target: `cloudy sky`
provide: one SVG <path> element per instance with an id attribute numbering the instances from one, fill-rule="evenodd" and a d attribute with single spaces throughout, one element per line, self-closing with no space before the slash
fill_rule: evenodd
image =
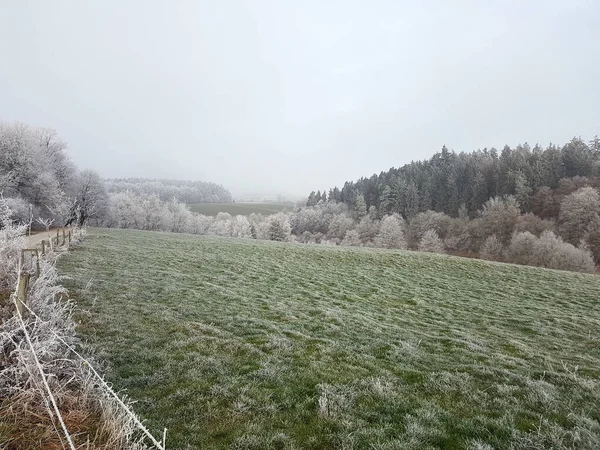
<path id="1" fill-rule="evenodd" d="M 521 143 L 563 143 L 576 135 L 588 140 L 600 132 L 600 3 L 596 1 L 365 1 L 304 0 L 202 1 L 17 1 L 0 5 L 0 119 L 54 128 L 70 145 L 70 153 L 79 167 L 96 169 L 103 177 L 161 177 L 221 182 L 236 195 L 254 192 L 302 195 L 432 155 L 444 144 L 457 151 Z"/>

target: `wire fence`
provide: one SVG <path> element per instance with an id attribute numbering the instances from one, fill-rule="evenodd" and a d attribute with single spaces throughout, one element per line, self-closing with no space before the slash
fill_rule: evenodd
<path id="1" fill-rule="evenodd" d="M 23 317 L 23 307 L 37 320 L 43 323 L 45 321 L 37 315 L 27 304 L 27 288 L 28 284 L 24 280 L 28 281 L 30 274 L 25 272 L 22 267 L 23 259 L 18 267 L 17 284 L 14 292 L 12 296 L 16 312 L 17 318 L 22 329 L 36 366 L 47 397 L 44 400 L 48 407 L 48 412 L 52 421 L 54 421 L 54 415 L 58 419 L 62 433 L 66 439 L 68 446 L 71 450 L 76 450 L 73 439 L 68 430 L 57 404 L 56 399 L 48 383 L 48 374 L 46 374 L 39 360 L 29 332 Z M 140 420 L 138 417 L 94 368 L 92 364 L 78 352 L 58 334 L 55 331 L 51 330 L 55 337 L 67 347 L 91 372 L 100 382 L 105 389 L 118 403 L 141 431 L 152 443 L 159 450 L 166 450 L 166 441 L 167 429 L 165 428 L 163 432 L 162 441 L 157 440 L 154 436 Z M 66 242 L 66 234 L 63 234 L 64 237 L 63 246 Z M 62 442 L 62 438 L 59 432 L 59 437 Z M 56 239 L 58 245 L 58 234 Z M 48 400 L 52 407 L 49 407 Z M 37 274 L 39 278 L 39 268 Z"/>

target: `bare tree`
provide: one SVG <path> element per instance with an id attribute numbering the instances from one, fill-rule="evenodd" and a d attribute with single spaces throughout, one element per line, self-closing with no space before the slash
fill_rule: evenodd
<path id="1" fill-rule="evenodd" d="M 54 223 L 54 219 L 52 218 L 46 218 L 38 217 L 36 221 L 41 225 L 45 227 L 46 232 L 48 232 L 50 228 L 50 226 Z"/>

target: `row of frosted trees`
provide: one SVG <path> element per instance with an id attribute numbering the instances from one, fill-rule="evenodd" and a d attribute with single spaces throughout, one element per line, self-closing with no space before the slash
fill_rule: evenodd
<path id="1" fill-rule="evenodd" d="M 130 191 L 110 196 L 108 213 L 103 222 L 104 226 L 254 239 L 263 239 L 311 244 L 358 246 L 415 250 L 439 253 L 449 253 L 486 259 L 560 269 L 593 272 L 600 257 L 600 197 L 597 190 L 591 187 L 582 187 L 562 199 L 558 220 L 540 218 L 531 213 L 522 213 L 518 203 L 513 196 L 489 199 L 474 218 L 465 217 L 451 217 L 444 213 L 431 210 L 419 213 L 408 220 L 397 214 L 379 216 L 374 207 L 367 211 L 356 208 L 352 211 L 343 203 L 320 201 L 317 205 L 298 208 L 291 212 L 268 215 L 232 216 L 227 213 L 220 213 L 215 217 L 200 215 L 192 212 L 184 205 L 173 199 L 165 203 L 156 196 L 140 196 Z"/>

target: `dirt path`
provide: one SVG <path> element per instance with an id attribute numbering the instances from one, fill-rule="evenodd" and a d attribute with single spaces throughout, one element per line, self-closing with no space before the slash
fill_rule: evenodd
<path id="1" fill-rule="evenodd" d="M 56 235 L 52 231 L 48 232 L 43 231 L 45 232 L 40 232 L 27 237 L 27 244 L 28 248 L 34 248 L 40 246 L 42 240 L 49 240 L 50 238 L 53 234 Z"/>

